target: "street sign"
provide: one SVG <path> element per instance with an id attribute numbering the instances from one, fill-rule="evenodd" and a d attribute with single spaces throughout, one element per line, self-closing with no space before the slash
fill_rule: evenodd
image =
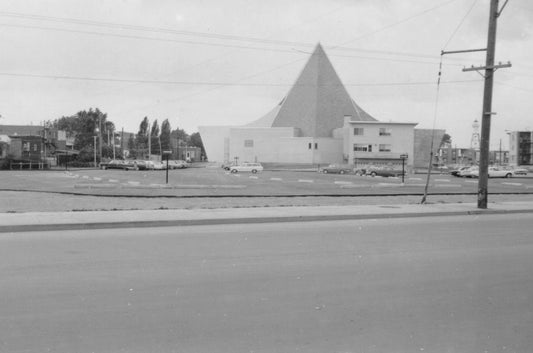
<path id="1" fill-rule="evenodd" d="M 408 158 L 408 154 L 401 154 L 400 157 L 400 159 L 407 159 Z"/>

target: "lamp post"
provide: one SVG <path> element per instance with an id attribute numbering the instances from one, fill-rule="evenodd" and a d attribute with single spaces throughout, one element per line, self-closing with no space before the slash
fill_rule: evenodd
<path id="1" fill-rule="evenodd" d="M 408 157 L 408 154 L 401 154 L 400 157 L 402 161 L 402 184 L 404 183 L 405 169 L 405 159 L 409 158 Z"/>
<path id="2" fill-rule="evenodd" d="M 97 136 L 95 135 L 93 136 L 94 140 L 94 164 L 95 168 L 97 168 L 97 164 L 96 155 L 97 154 L 96 149 L 96 142 Z"/>

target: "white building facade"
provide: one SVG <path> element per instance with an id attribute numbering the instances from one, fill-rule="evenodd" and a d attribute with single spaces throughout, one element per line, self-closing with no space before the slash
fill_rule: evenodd
<path id="1" fill-rule="evenodd" d="M 245 126 L 200 126 L 199 130 L 209 160 L 220 162 L 254 162 L 269 163 L 319 165 L 334 163 L 343 164 L 388 165 L 402 163 L 401 156 L 407 155 L 406 165 L 412 165 L 415 123 L 379 122 L 358 106 L 349 95 L 319 43 L 288 95 L 272 111 L 263 117 Z"/>

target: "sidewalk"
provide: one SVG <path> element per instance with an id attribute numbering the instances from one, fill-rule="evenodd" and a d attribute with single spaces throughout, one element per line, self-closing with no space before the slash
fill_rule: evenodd
<path id="1" fill-rule="evenodd" d="M 488 209 L 478 209 L 476 204 L 472 203 L 419 204 L 397 205 L 373 205 L 266 207 L 240 208 L 199 209 L 191 210 L 184 209 L 166 210 L 130 210 L 108 211 L 60 212 L 0 213 L 0 233 L 11 232 L 56 230 L 77 229 L 94 229 L 140 227 L 206 225 L 252 223 L 341 220 L 372 219 L 415 217 L 495 214 L 516 213 L 533 213 L 533 201 L 524 202 L 508 202 L 490 203 Z"/>

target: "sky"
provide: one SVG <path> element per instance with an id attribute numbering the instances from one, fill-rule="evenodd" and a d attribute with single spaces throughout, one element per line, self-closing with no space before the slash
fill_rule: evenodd
<path id="1" fill-rule="evenodd" d="M 321 43 L 340 78 L 357 104 L 379 121 L 416 122 L 418 128 L 446 129 L 456 147 L 470 147 L 474 120 L 481 121 L 483 92 L 483 72 L 463 72 L 462 68 L 485 65 L 485 52 L 440 55 L 442 51 L 486 48 L 490 0 L 104 0 L 0 0 L 0 124 L 38 124 L 92 108 L 103 110 L 119 130 L 137 132 L 144 117 L 161 122 L 168 118 L 172 129 L 179 128 L 191 133 L 206 125 L 242 125 L 261 118 L 282 100 L 296 80 L 317 43 Z M 498 19 L 496 62 L 511 62 L 512 67 L 496 70 L 491 128 L 491 149 L 508 148 L 508 130 L 533 130 L 533 121 L 530 116 L 533 99 L 533 3 L 529 0 L 509 0 Z M 441 84 L 437 85 L 439 64 L 442 59 Z"/>

